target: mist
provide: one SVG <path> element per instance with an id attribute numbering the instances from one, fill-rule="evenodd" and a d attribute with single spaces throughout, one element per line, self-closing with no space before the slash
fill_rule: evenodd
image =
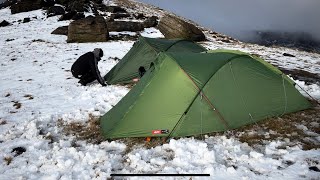
<path id="1" fill-rule="evenodd" d="M 194 21 L 200 25 L 241 40 L 249 41 L 256 36 L 254 32 L 259 31 L 292 32 L 301 32 L 310 34 L 315 39 L 320 40 L 320 0 L 236 0 L 203 0 L 199 1 L 193 0 L 163 0 L 159 1 L 153 0 L 139 0 L 139 1 L 154 5 L 166 10 L 173 12 L 181 16 Z"/>

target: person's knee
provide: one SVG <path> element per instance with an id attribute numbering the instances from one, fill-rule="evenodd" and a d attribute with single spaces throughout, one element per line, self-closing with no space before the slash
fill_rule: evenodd
<path id="1" fill-rule="evenodd" d="M 79 79 L 81 77 L 78 73 L 73 70 L 71 70 L 71 72 L 73 76 L 74 77 Z"/>

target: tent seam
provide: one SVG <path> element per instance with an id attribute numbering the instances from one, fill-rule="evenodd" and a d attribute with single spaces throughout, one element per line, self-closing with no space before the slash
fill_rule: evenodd
<path id="1" fill-rule="evenodd" d="M 186 112 L 191 106 L 200 93 L 202 93 L 203 96 L 213 111 L 217 113 L 221 122 L 225 125 L 228 130 L 229 126 L 227 122 L 223 117 L 219 111 L 218 111 L 205 94 L 196 84 L 193 80 L 183 69 L 179 63 L 174 60 L 174 58 L 166 53 L 164 54 L 167 56 L 178 65 L 179 69 L 189 78 L 198 91 L 196 95 L 189 106 L 188 107 L 184 113 L 180 118 L 178 122 L 176 124 L 171 132 L 168 136 L 168 139 L 174 131 L 178 124 L 180 124 L 181 121 L 183 116 L 185 116 Z M 210 80 L 212 76 L 211 76 L 209 80 Z M 202 88 L 206 86 L 204 84 L 204 86 Z"/>

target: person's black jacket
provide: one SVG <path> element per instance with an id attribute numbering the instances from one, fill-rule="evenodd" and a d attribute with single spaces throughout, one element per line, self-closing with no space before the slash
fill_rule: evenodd
<path id="1" fill-rule="evenodd" d="M 79 57 L 72 66 L 71 68 L 72 74 L 76 77 L 81 79 L 82 78 L 78 76 L 85 76 L 89 74 L 91 74 L 95 76 L 95 77 L 101 85 L 105 86 L 106 85 L 104 80 L 101 76 L 98 67 L 98 61 L 93 52 L 87 52 Z"/>

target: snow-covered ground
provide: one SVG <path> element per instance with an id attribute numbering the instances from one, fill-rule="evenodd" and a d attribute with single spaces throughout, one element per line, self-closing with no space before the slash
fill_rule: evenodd
<path id="1" fill-rule="evenodd" d="M 261 148 L 255 149 L 240 141 L 235 137 L 227 137 L 223 135 L 211 136 L 206 136 L 201 140 L 190 138 L 173 139 L 163 145 L 148 149 L 140 145 L 135 146 L 131 151 L 127 152 L 127 145 L 121 141 L 103 142 L 99 144 L 94 144 L 76 139 L 74 136 L 64 134 L 62 127 L 57 125 L 60 120 L 66 123 L 77 122 L 86 123 L 91 115 L 101 116 L 113 107 L 129 90 L 125 87 L 117 86 L 102 87 L 99 83 L 95 82 L 85 87 L 78 85 L 77 79 L 73 78 L 69 70 L 73 62 L 81 55 L 98 47 L 102 48 L 105 55 L 99 64 L 100 74 L 105 74 L 117 63 L 116 59 L 123 57 L 134 43 L 130 41 L 115 41 L 100 43 L 66 43 L 66 36 L 53 35 L 49 33 L 60 26 L 68 25 L 69 21 L 57 21 L 58 17 L 47 18 L 41 10 L 11 15 L 9 8 L 0 10 L 0 22 L 5 19 L 14 25 L 0 28 L 0 125 L 0 179 L 107 179 L 111 173 L 210 173 L 210 179 L 320 179 L 320 173 L 308 168 L 314 166 L 320 169 L 320 149 L 304 150 L 299 146 L 286 146 L 287 141 L 271 141 Z M 315 73 L 320 74 L 320 55 L 282 48 L 269 48 L 252 45 L 241 45 L 219 44 L 213 41 L 205 43 L 206 47 L 210 49 L 219 48 L 237 49 L 261 55 L 270 62 L 286 68 L 301 69 Z M 315 84 L 307 85 L 301 81 L 296 82 L 311 94 L 320 100 L 320 86 Z M 157 29 L 149 28 L 140 34 L 151 37 L 163 37 Z M 12 151 L 19 146 L 27 150 L 21 154 Z M 31 23 L 21 23 L 17 21 L 27 17 L 31 17 Z M 294 54 L 296 58 L 282 56 L 283 51 Z M 175 179 L 172 177 L 157 177 L 161 179 Z M 320 142 L 319 132 L 314 132 Z M 192 179 L 206 179 L 200 176 Z M 179 179 L 188 179 L 191 177 L 180 177 Z M 140 178 L 131 177 L 131 179 L 142 179 Z"/>

